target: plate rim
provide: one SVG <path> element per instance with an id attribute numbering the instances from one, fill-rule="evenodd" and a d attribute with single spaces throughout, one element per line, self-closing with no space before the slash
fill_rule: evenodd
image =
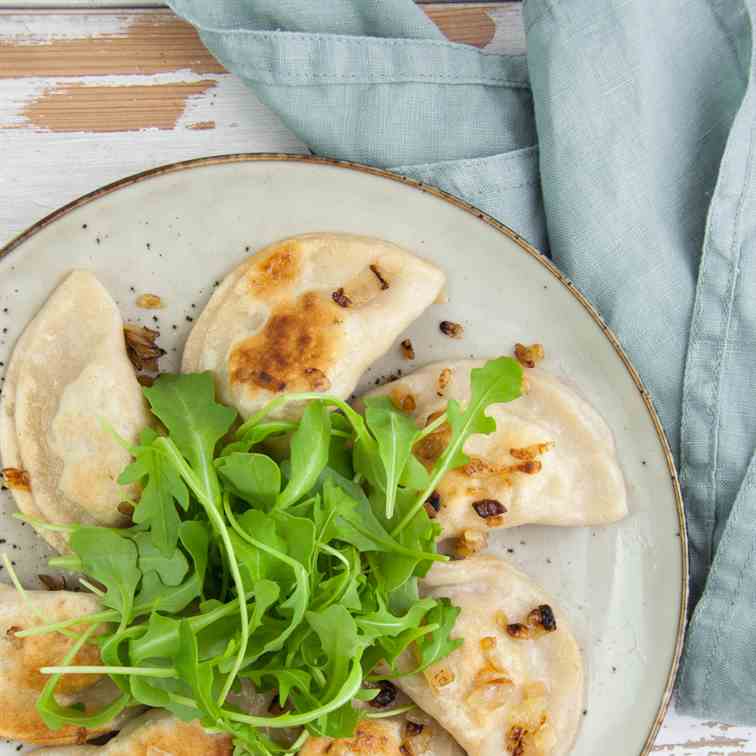
<path id="1" fill-rule="evenodd" d="M 245 152 L 195 158 L 160 165 L 114 181 L 85 194 L 54 210 L 18 234 L 0 248 L 0 261 L 30 238 L 60 218 L 80 207 L 131 185 L 163 175 L 213 165 L 252 162 L 295 162 L 332 167 L 368 174 L 402 184 L 436 197 L 474 216 L 508 238 L 523 252 L 535 259 L 574 297 L 604 334 L 625 367 L 641 397 L 654 427 L 668 468 L 680 527 L 681 562 L 681 595 L 674 652 L 661 700 L 640 756 L 648 756 L 670 704 L 684 642 L 689 594 L 689 572 L 687 527 L 681 489 L 674 460 L 667 437 L 650 395 L 637 371 L 616 336 L 590 301 L 554 263 L 508 226 L 471 204 L 437 187 L 388 170 L 355 162 L 314 155 L 270 152 Z"/>

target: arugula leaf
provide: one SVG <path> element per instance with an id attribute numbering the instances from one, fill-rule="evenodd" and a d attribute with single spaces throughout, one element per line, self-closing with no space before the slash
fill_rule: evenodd
<path id="1" fill-rule="evenodd" d="M 282 628 L 278 627 L 275 637 L 266 640 L 261 648 L 244 661 L 249 664 L 261 655 L 280 649 L 303 619 L 310 597 L 309 574 L 302 564 L 284 553 L 283 549 L 274 547 L 251 535 L 242 525 L 249 526 L 254 518 L 260 523 L 260 516 L 269 520 L 274 525 L 273 520 L 256 510 L 250 510 L 244 514 L 241 521 L 236 520 L 226 499 L 225 512 L 234 532 L 240 539 L 269 557 L 282 562 L 294 572 L 295 587 L 289 596 L 279 607 L 280 611 L 290 616 L 289 623 Z M 250 645 L 254 647 L 253 636 L 249 639 Z M 260 536 L 259 529 L 254 529 L 255 535 Z M 272 532 L 275 533 L 275 525 Z"/>
<path id="2" fill-rule="evenodd" d="M 448 470 L 465 464 L 468 460 L 463 451 L 464 444 L 470 435 L 477 433 L 489 434 L 496 430 L 495 420 L 484 413 L 490 404 L 512 401 L 521 395 L 523 368 L 514 358 L 503 357 L 487 362 L 483 367 L 471 369 L 471 392 L 470 399 L 463 411 L 456 400 L 449 400 L 447 408 L 447 420 L 451 429 L 451 436 L 447 446 L 433 467 L 429 483 L 417 498 L 415 502 L 392 532 L 394 536 L 404 529 L 423 506 L 427 498 L 432 494 L 441 478 Z"/>
<path id="3" fill-rule="evenodd" d="M 359 592 L 365 581 L 361 568 L 360 551 L 348 545 L 342 551 L 320 543 L 320 547 L 324 554 L 335 556 L 344 568 L 329 577 L 320 580 L 311 603 L 311 609 L 316 610 L 323 609 L 332 604 L 339 603 L 346 608 L 357 612 L 363 607 Z"/>
<path id="4" fill-rule="evenodd" d="M 219 496 L 218 482 L 212 462 L 216 444 L 229 430 L 237 416 L 236 411 L 215 401 L 215 389 L 212 373 L 201 373 L 180 375 L 162 374 L 151 387 L 143 389 L 153 412 L 167 428 L 172 441 L 191 466 L 203 491 L 213 500 L 217 500 Z"/>
<path id="5" fill-rule="evenodd" d="M 286 541 L 288 553 L 310 572 L 315 550 L 315 524 L 309 519 L 295 516 L 288 512 L 275 511 L 273 517 L 278 531 Z"/>
<path id="6" fill-rule="evenodd" d="M 453 606 L 448 598 L 441 598 L 436 602 L 436 606 L 428 612 L 425 618 L 426 624 L 437 624 L 438 628 L 433 632 L 418 639 L 415 643 L 419 659 L 419 665 L 413 672 L 419 672 L 447 656 L 463 644 L 463 639 L 451 639 L 450 634 L 461 610 L 457 607 Z"/>
<path id="7" fill-rule="evenodd" d="M 159 435 L 152 429 L 148 427 L 141 432 L 139 445 L 130 450 L 136 459 L 119 475 L 118 482 L 124 486 L 139 481 L 143 486 L 143 491 L 134 511 L 133 521 L 138 524 L 150 526 L 152 541 L 157 549 L 167 557 L 172 553 L 177 543 L 180 520 L 176 504 L 186 511 L 189 505 L 189 496 L 187 488 L 177 471 L 153 444 Z"/>
<path id="8" fill-rule="evenodd" d="M 352 461 L 352 439 L 340 436 L 332 435 L 330 439 L 327 467 L 337 472 L 341 475 L 351 480 L 354 475 L 354 471 Z M 334 414 L 331 417 L 332 424 L 335 418 L 343 416 Z"/>
<path id="9" fill-rule="evenodd" d="M 384 588 L 389 593 L 395 591 L 413 576 L 424 576 L 432 565 L 432 561 L 414 556 L 391 556 L 379 553 L 375 558 L 385 584 Z M 440 526 L 430 518 L 424 508 L 417 511 L 406 527 L 397 534 L 396 540 L 403 546 L 415 554 L 424 552 L 432 554 L 436 553 L 436 541 L 441 532 Z M 416 492 L 400 488 L 397 493 L 397 514 L 400 518 L 414 505 Z M 377 516 L 388 528 L 391 523 L 382 516 L 380 498 L 373 492 L 370 499 L 378 499 L 371 504 Z"/>
<path id="10" fill-rule="evenodd" d="M 199 706 L 208 717 L 209 722 L 217 725 L 222 719 L 221 709 L 216 703 L 213 696 L 214 674 L 212 665 L 199 662 L 197 639 L 188 620 L 184 619 L 179 622 L 179 643 L 174 662 L 179 678 L 186 683 L 192 691 Z"/>
<path id="11" fill-rule="evenodd" d="M 192 520 L 182 522 L 178 532 L 181 543 L 189 553 L 193 560 L 195 572 L 198 578 L 199 585 L 203 587 L 208 563 L 208 554 L 210 539 L 210 535 L 208 523 Z"/>
<path id="12" fill-rule="evenodd" d="M 309 694 L 312 684 L 312 676 L 303 670 L 295 669 L 285 669 L 265 668 L 257 670 L 244 671 L 243 676 L 254 683 L 259 691 L 276 690 L 276 698 L 281 706 L 285 706 L 292 690 L 298 690 L 305 694 Z M 273 681 L 273 685 L 265 685 L 266 678 Z"/>
<path id="13" fill-rule="evenodd" d="M 135 591 L 141 577 L 141 573 L 137 566 L 138 551 L 134 542 L 106 528 L 79 526 L 72 532 L 69 543 L 72 550 L 78 557 L 83 571 L 106 587 L 106 592 L 102 599 L 103 604 L 119 612 L 123 621 L 128 622 L 131 616 Z"/>
<path id="14" fill-rule="evenodd" d="M 261 423 L 252 427 L 234 441 L 226 445 L 219 456 L 221 457 L 229 455 L 235 452 L 248 452 L 255 446 L 261 443 L 270 437 L 279 435 L 294 431 L 297 427 L 297 423 L 289 421 L 270 421 L 265 423 Z"/>
<path id="15" fill-rule="evenodd" d="M 375 515 L 364 495 L 359 500 L 352 497 L 330 479 L 326 479 L 323 488 L 323 496 L 326 509 L 335 512 L 325 533 L 325 540 L 337 539 L 353 545 L 364 552 L 383 551 L 410 557 L 416 560 L 445 561 L 446 557 L 432 553 L 419 552 L 405 547 L 388 534 Z"/>
<path id="16" fill-rule="evenodd" d="M 135 607 L 134 616 L 140 616 L 155 610 L 174 613 L 182 611 L 194 600 L 200 596 L 201 588 L 198 576 L 195 572 L 188 577 L 178 586 L 171 586 L 163 583 L 155 570 L 143 575 L 141 588 L 134 601 Z"/>
<path id="17" fill-rule="evenodd" d="M 380 606 L 377 611 L 367 614 L 357 616 L 355 620 L 358 627 L 365 636 L 374 638 L 386 636 L 394 637 L 408 629 L 418 628 L 422 620 L 436 605 L 436 601 L 431 598 L 424 598 L 416 603 L 402 616 L 396 616 L 389 611 L 380 596 L 378 598 Z"/>
<path id="18" fill-rule="evenodd" d="M 329 413 L 324 403 L 317 401 L 309 403 L 304 412 L 299 426 L 292 436 L 291 443 L 291 471 L 287 485 L 277 498 L 276 509 L 284 509 L 295 503 L 311 490 L 328 461 L 331 427 Z"/>
<path id="19" fill-rule="evenodd" d="M 417 434 L 417 427 L 412 419 L 398 410 L 388 396 L 365 399 L 365 415 L 368 426 L 377 443 L 379 456 L 383 466 L 383 481 L 386 500 L 385 504 L 386 518 L 393 518 L 396 496 L 396 490 L 408 460 L 412 455 L 412 447 Z"/>
<path id="20" fill-rule="evenodd" d="M 166 557 L 155 547 L 149 534 L 145 533 L 138 533 L 131 537 L 136 544 L 139 552 L 138 563 L 139 568 L 144 575 L 152 571 L 156 572 L 164 584 L 168 586 L 175 586 L 179 585 L 189 570 L 189 566 L 185 556 L 180 549 L 175 549 L 171 555 Z"/>
<path id="21" fill-rule="evenodd" d="M 347 609 L 339 605 L 334 605 L 318 612 L 310 611 L 306 613 L 306 621 L 319 637 L 321 649 L 327 660 L 324 672 L 327 682 L 323 695 L 327 698 L 332 698 L 348 677 L 351 662 L 358 661 L 368 641 L 358 635 L 356 622 Z"/>
<path id="22" fill-rule="evenodd" d="M 412 453 L 407 460 L 400 479 L 399 483 L 402 487 L 418 491 L 425 489 L 428 485 L 430 479 L 428 471 L 419 459 Z"/>
<path id="23" fill-rule="evenodd" d="M 268 456 L 257 453 L 245 453 L 235 452 L 229 455 L 220 457 L 216 462 L 216 467 L 228 490 L 238 497 L 254 506 L 261 506 L 266 510 L 272 508 L 280 491 L 281 483 L 281 473 L 278 465 Z"/>

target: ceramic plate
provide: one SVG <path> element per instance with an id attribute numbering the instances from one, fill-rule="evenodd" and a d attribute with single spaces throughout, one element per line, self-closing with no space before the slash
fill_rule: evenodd
<path id="1" fill-rule="evenodd" d="M 686 594 L 686 550 L 679 491 L 668 447 L 645 390 L 611 333 L 581 295 L 544 258 L 504 227 L 474 209 L 442 193 L 378 170 L 300 156 L 245 155 L 194 161 L 158 169 L 102 189 L 53 214 L 10 244 L 0 260 L 0 373 L 20 332 L 64 275 L 74 267 L 92 270 L 117 300 L 126 319 L 159 328 L 161 345 L 168 350 L 161 369 L 176 369 L 185 338 L 217 282 L 247 254 L 285 236 L 315 231 L 337 231 L 384 237 L 440 264 L 448 275 L 448 303 L 435 305 L 408 330 L 416 351 L 416 365 L 445 358 L 485 357 L 511 353 L 514 342 L 543 342 L 547 358 L 544 366 L 568 380 L 603 414 L 614 433 L 629 492 L 629 517 L 615 526 L 596 528 L 521 527 L 493 534 L 490 547 L 537 580 L 556 597 L 570 615 L 585 655 L 587 687 L 584 716 L 574 755 L 635 756 L 648 751 L 667 704 L 681 643 Z M 8 493 L 3 491 L 0 530 L 4 546 L 28 586 L 34 586 L 48 552 L 33 532 L 8 516 L 15 509 Z M 363 377 L 362 389 L 378 377 L 408 365 L 395 348 Z M 159 311 L 138 310 L 134 302 L 139 293 L 158 293 L 167 305 Z M 463 340 L 448 339 L 437 328 L 443 318 L 459 322 L 466 328 Z M 16 753 L 13 746 L 0 744 L 0 754 Z"/>

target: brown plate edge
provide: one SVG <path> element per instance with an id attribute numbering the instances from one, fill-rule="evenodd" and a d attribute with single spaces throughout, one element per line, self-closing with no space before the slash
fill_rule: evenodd
<path id="1" fill-rule="evenodd" d="M 160 166 L 115 181 L 80 197 L 52 212 L 12 239 L 0 249 L 0 260 L 28 239 L 69 212 L 115 191 L 150 178 L 193 168 L 219 164 L 250 162 L 300 162 L 358 171 L 401 183 L 432 195 L 457 207 L 474 216 L 508 237 L 523 251 L 538 261 L 575 297 L 608 339 L 627 370 L 640 393 L 655 429 L 667 463 L 676 504 L 680 529 L 682 568 L 682 589 L 677 634 L 674 653 L 662 699 L 640 756 L 647 756 L 651 750 L 670 703 L 683 646 L 688 604 L 688 538 L 682 494 L 670 445 L 649 393 L 618 339 L 595 308 L 576 286 L 546 257 L 510 228 L 472 205 L 438 188 L 386 170 L 358 163 L 319 156 L 284 153 L 236 153 L 186 160 Z"/>

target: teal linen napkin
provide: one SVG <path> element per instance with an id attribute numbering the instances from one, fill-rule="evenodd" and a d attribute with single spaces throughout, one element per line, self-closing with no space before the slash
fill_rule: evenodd
<path id="1" fill-rule="evenodd" d="M 756 623 L 751 619 L 756 587 L 756 295 L 756 178 L 753 133 L 756 122 L 756 93 L 753 89 L 750 13 L 756 12 L 756 0 L 527 0 L 524 9 L 528 56 L 497 56 L 447 41 L 411 0 L 171 0 L 172 8 L 196 26 L 209 49 L 252 88 L 314 152 L 389 168 L 438 186 L 481 207 L 545 250 L 591 299 L 619 337 L 651 391 L 678 460 L 685 493 L 691 549 L 693 611 L 679 683 L 678 705 L 683 711 L 732 722 L 756 724 Z"/>

